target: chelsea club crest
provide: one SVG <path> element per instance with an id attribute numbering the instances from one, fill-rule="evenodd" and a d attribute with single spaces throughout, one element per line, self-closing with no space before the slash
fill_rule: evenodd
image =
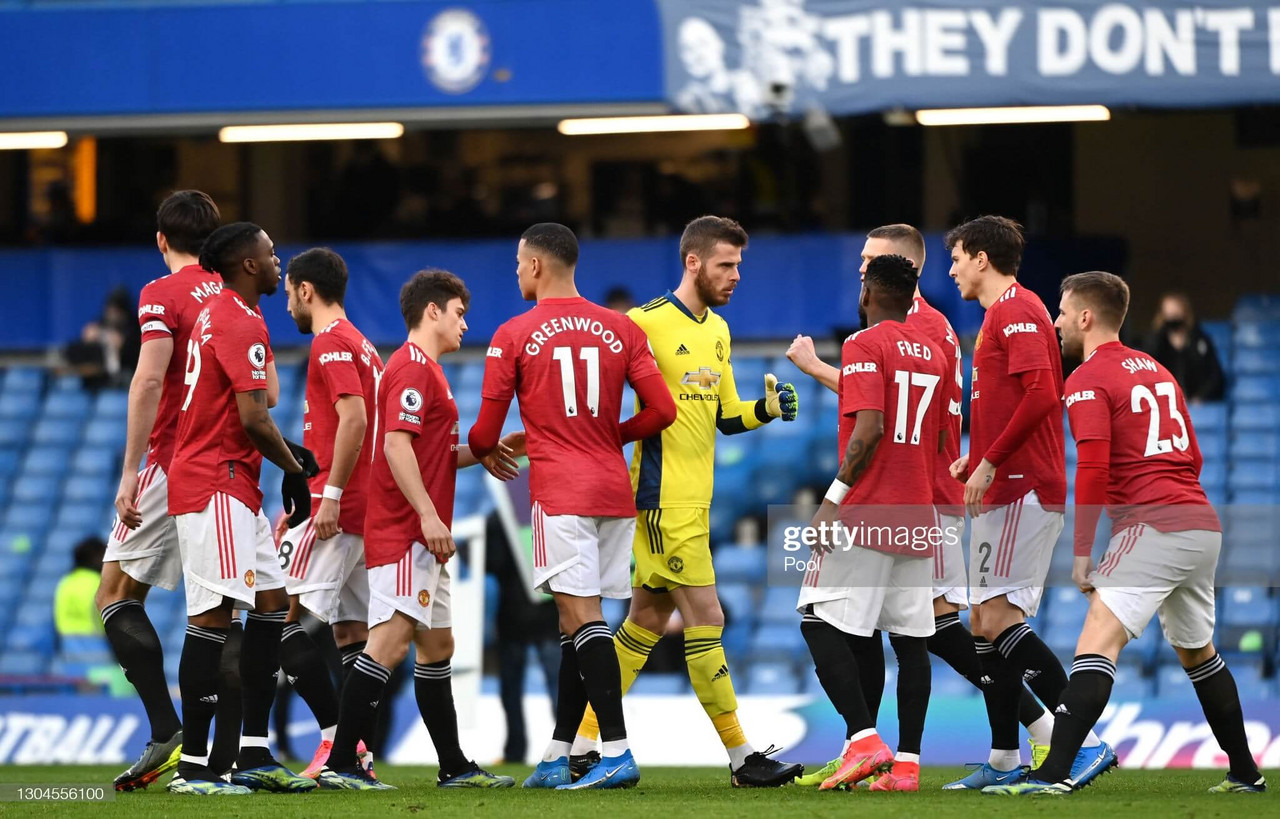
<path id="1" fill-rule="evenodd" d="M 439 90 L 452 94 L 461 94 L 470 91 L 483 79 L 490 62 L 490 38 L 486 27 L 481 19 L 468 10 L 455 8 L 442 11 L 430 21 L 423 35 L 421 45 L 421 62 L 428 78 Z"/>

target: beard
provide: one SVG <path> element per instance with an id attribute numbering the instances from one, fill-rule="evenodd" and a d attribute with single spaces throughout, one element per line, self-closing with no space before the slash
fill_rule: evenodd
<path id="1" fill-rule="evenodd" d="M 863 308 L 859 307 L 858 314 L 860 322 L 860 329 L 866 330 L 869 326 L 869 322 L 867 314 Z"/>
<path id="2" fill-rule="evenodd" d="M 1064 335 L 1061 342 L 1062 351 L 1065 357 L 1071 360 L 1076 361 L 1083 359 L 1083 343 L 1081 339 L 1073 339 Z"/>
<path id="3" fill-rule="evenodd" d="M 728 303 L 730 297 L 721 291 L 715 289 L 705 270 L 705 264 L 701 264 L 695 278 L 694 285 L 699 298 L 710 307 L 719 307 Z"/>
<path id="4" fill-rule="evenodd" d="M 304 334 L 309 334 L 312 330 L 312 319 L 311 314 L 299 311 L 294 317 L 295 322 L 300 332 Z"/>

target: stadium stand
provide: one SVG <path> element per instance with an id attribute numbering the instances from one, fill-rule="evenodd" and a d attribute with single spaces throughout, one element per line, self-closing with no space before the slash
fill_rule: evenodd
<path id="1" fill-rule="evenodd" d="M 0 592 L 11 604 L 0 609 L 1 663 L 7 675 L 80 674 L 94 656 L 55 662 L 49 603 L 59 576 L 70 566 L 72 545 L 85 534 L 104 533 L 111 520 L 114 486 L 124 437 L 127 396 L 123 391 L 84 392 L 77 378 L 53 377 L 38 367 L 14 366 L 0 373 L 0 472 L 10 477 L 0 485 Z M 1212 501 L 1224 509 L 1224 552 L 1219 571 L 1219 645 L 1231 659 L 1239 684 L 1276 695 L 1275 667 L 1280 637 L 1280 602 L 1274 587 L 1280 575 L 1280 555 L 1274 546 L 1273 507 L 1280 499 L 1280 357 L 1280 299 L 1251 295 L 1240 300 L 1230 321 L 1205 323 L 1231 379 L 1228 402 L 1192 405 L 1190 413 L 1205 460 L 1202 481 Z M 758 435 L 719 439 L 716 487 L 711 517 L 720 595 L 728 618 L 724 641 L 747 694 L 819 691 L 797 624 L 795 589 L 767 585 L 766 547 L 731 543 L 736 520 L 769 504 L 787 504 L 798 487 L 825 484 L 835 469 L 835 395 L 802 378 L 784 359 L 735 355 L 738 384 L 755 384 L 767 370 L 788 374 L 802 392 L 802 422 L 772 425 Z M 1194 692 L 1155 623 L 1125 652 L 1116 697 L 1194 697 Z M 1048 590 L 1037 621 L 1050 646 L 1069 663 L 1087 603 L 1070 582 L 1070 514 L 1049 575 L 1055 587 Z M 165 643 L 169 674 L 174 676 L 184 629 L 182 594 L 154 590 L 147 608 Z M 303 366 L 281 365 L 281 401 L 273 413 L 287 435 L 300 437 L 305 377 Z M 478 411 L 483 361 L 446 364 L 458 401 L 462 428 L 467 430 Z M 459 473 L 456 518 L 487 512 L 490 503 L 479 470 Z M 688 690 L 684 674 L 641 675 L 636 691 L 666 695 Z M 974 691 L 946 668 L 935 667 L 935 693 L 969 697 Z M 264 466 L 263 486 L 278 486 L 279 470 Z M 1069 485 L 1074 479 L 1075 452 L 1068 435 L 1067 454 Z M 626 610 L 620 603 L 606 613 L 615 626 Z M 518 427 L 518 413 L 509 414 L 509 426 Z"/>

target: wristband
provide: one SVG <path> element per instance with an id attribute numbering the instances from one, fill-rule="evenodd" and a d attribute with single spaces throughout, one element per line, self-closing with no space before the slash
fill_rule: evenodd
<path id="1" fill-rule="evenodd" d="M 323 498 L 337 501 L 341 501 L 344 489 L 330 485 L 326 485 L 323 490 Z"/>
<path id="2" fill-rule="evenodd" d="M 839 506 L 851 487 L 837 478 L 833 480 L 823 499 L 830 501 Z"/>

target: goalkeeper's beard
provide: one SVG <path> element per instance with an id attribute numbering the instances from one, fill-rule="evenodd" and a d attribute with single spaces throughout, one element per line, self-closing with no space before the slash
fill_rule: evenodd
<path id="1" fill-rule="evenodd" d="M 716 291 L 707 274 L 705 263 L 701 263 L 696 274 L 694 283 L 696 292 L 705 305 L 712 307 L 720 307 L 728 303 L 729 298 L 720 291 Z"/>

